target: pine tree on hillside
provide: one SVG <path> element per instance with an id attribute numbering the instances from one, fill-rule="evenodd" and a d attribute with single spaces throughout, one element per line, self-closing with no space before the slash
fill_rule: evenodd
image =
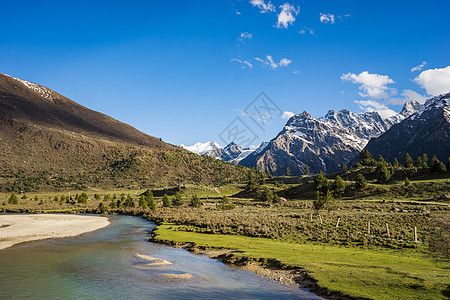
<path id="1" fill-rule="evenodd" d="M 403 160 L 404 164 L 404 167 L 407 168 L 413 168 L 413 160 L 411 156 L 410 157 L 409 153 L 406 153 Z"/>
<path id="2" fill-rule="evenodd" d="M 434 155 L 430 163 L 430 167 L 432 172 L 446 172 L 447 170 L 445 165 L 441 162 L 440 163 L 439 159 L 435 156 Z"/>

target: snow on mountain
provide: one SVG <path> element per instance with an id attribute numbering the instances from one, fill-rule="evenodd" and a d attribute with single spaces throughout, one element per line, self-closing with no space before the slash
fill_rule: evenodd
<path id="1" fill-rule="evenodd" d="M 423 109 L 422 105 L 416 102 L 406 104 L 402 111 L 403 113 L 384 119 L 376 112 L 368 112 L 356 114 L 344 109 L 339 111 L 329 110 L 325 116 L 318 118 L 314 118 L 306 112 L 292 116 L 288 121 L 282 131 L 261 150 L 253 152 L 240 162 L 240 164 L 261 169 L 275 175 L 282 175 L 286 174 L 286 168 L 290 169 L 292 174 L 304 174 L 307 165 L 312 173 L 338 171 L 342 163 L 349 164 L 367 144 L 371 138 L 375 138 L 380 136 L 393 125 L 399 123 L 407 117 Z"/>
<path id="2" fill-rule="evenodd" d="M 24 80 L 5 74 L 3 74 L 21 83 L 34 92 L 47 99 L 52 101 L 55 100 L 55 96 L 53 95 L 53 91 L 43 86 Z"/>
<path id="3" fill-rule="evenodd" d="M 218 142 L 213 141 L 209 141 L 204 143 L 199 142 L 191 146 L 186 146 L 182 144 L 179 146 L 191 152 L 201 155 L 208 155 L 209 157 L 208 153 L 210 153 L 215 150 L 222 149 L 224 148 L 217 143 Z"/>
<path id="4" fill-rule="evenodd" d="M 180 145 L 180 146 L 191 152 L 201 155 L 209 156 L 218 159 L 228 162 L 233 163 L 237 163 L 239 162 L 250 154 L 255 151 L 249 148 L 243 148 L 233 142 L 224 147 L 220 146 L 217 142 L 213 141 L 209 141 L 204 143 L 197 143 L 191 146 Z"/>

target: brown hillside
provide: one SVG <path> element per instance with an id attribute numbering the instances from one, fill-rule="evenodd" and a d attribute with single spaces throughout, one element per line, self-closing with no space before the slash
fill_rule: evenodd
<path id="1" fill-rule="evenodd" d="M 17 191 L 58 190 L 98 188 L 141 188 L 174 185 L 180 183 L 220 184 L 226 182 L 245 179 L 249 172 L 247 168 L 206 157 L 196 155 L 178 147 L 172 146 L 105 115 L 88 109 L 57 93 L 42 86 L 20 81 L 11 77 L 0 74 L 0 191 Z"/>

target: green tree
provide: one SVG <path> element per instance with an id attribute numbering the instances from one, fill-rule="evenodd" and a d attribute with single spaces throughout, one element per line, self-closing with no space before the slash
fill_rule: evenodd
<path id="1" fill-rule="evenodd" d="M 272 203 L 274 198 L 274 195 L 272 190 L 268 188 L 266 188 L 261 194 L 260 200 L 267 202 Z"/>
<path id="2" fill-rule="evenodd" d="M 391 172 L 388 170 L 387 165 L 388 164 L 384 164 L 380 163 L 381 164 L 378 164 L 376 172 L 378 181 L 380 183 L 384 183 L 388 181 L 391 177 Z"/>
<path id="3" fill-rule="evenodd" d="M 404 183 L 404 184 L 406 187 L 410 185 L 410 181 L 408 177 L 406 177 Z"/>
<path id="4" fill-rule="evenodd" d="M 178 191 L 174 196 L 172 200 L 172 205 L 175 206 L 179 206 L 183 205 L 184 202 L 180 193 Z"/>
<path id="5" fill-rule="evenodd" d="M 393 161 L 393 167 L 396 168 L 400 167 L 400 165 L 398 159 L 395 157 Z"/>
<path id="6" fill-rule="evenodd" d="M 54 196 L 54 200 L 52 201 L 56 202 L 59 202 L 59 200 L 58 196 Z"/>
<path id="7" fill-rule="evenodd" d="M 143 208 L 143 209 L 147 209 L 148 207 L 148 203 L 146 198 L 145 195 L 141 195 L 139 199 L 139 206 Z"/>
<path id="8" fill-rule="evenodd" d="M 355 188 L 359 190 L 363 189 L 367 187 L 367 182 L 364 176 L 360 173 L 361 174 L 358 174 L 355 180 Z"/>
<path id="9" fill-rule="evenodd" d="M 329 184 L 328 180 L 324 174 L 325 173 L 321 172 L 315 176 L 313 185 L 316 190 L 321 190 L 324 192 L 329 189 Z"/>
<path id="10" fill-rule="evenodd" d="M 101 199 L 100 195 L 97 193 L 94 194 L 94 199 L 99 200 Z"/>
<path id="11" fill-rule="evenodd" d="M 250 176 L 247 184 L 246 189 L 246 190 L 250 191 L 254 191 L 256 189 L 257 185 L 255 178 L 252 175 L 251 178 Z"/>
<path id="12" fill-rule="evenodd" d="M 83 193 L 79 195 L 77 194 L 76 196 L 78 203 L 83 204 L 87 204 L 88 198 L 87 194 L 85 193 Z"/>
<path id="13" fill-rule="evenodd" d="M 326 203 L 326 199 L 325 198 L 321 196 L 319 191 L 316 191 L 316 196 L 314 201 L 313 202 L 314 209 L 316 209 L 318 211 L 323 208 Z"/>
<path id="14" fill-rule="evenodd" d="M 147 197 L 147 199 L 148 207 L 153 211 L 155 211 L 157 208 L 156 203 L 153 197 L 153 194 L 151 194 L 151 197 Z"/>
<path id="15" fill-rule="evenodd" d="M 118 207 L 117 202 L 113 199 L 112 199 L 109 205 L 111 209 L 114 209 Z"/>
<path id="16" fill-rule="evenodd" d="M 291 171 L 289 167 L 287 167 L 286 170 L 286 176 L 291 176 Z"/>
<path id="17" fill-rule="evenodd" d="M 450 156 L 447 161 L 446 166 L 447 172 L 450 172 Z"/>
<path id="18" fill-rule="evenodd" d="M 348 169 L 347 165 L 344 163 L 342 163 L 340 167 L 341 167 L 341 172 L 346 172 Z"/>
<path id="19" fill-rule="evenodd" d="M 338 175 L 334 183 L 334 189 L 336 193 L 340 198 L 343 193 L 344 195 L 345 190 L 345 183 L 343 179 Z"/>
<path id="20" fill-rule="evenodd" d="M 229 198 L 226 195 L 222 197 L 219 203 L 218 208 L 222 210 L 230 210 L 235 208 L 235 204 L 231 202 Z"/>
<path id="21" fill-rule="evenodd" d="M 193 194 L 191 198 L 190 205 L 192 207 L 194 207 L 199 208 L 201 205 L 201 201 L 197 194 Z"/>
<path id="22" fill-rule="evenodd" d="M 100 202 L 98 206 L 98 210 L 101 214 L 105 214 L 108 213 L 108 209 L 106 205 L 105 205 L 103 201 L 101 202 Z"/>
<path id="23" fill-rule="evenodd" d="M 310 170 L 308 165 L 305 165 L 304 169 L 304 173 L 307 175 L 311 174 L 310 173 Z"/>
<path id="24" fill-rule="evenodd" d="M 171 207 L 171 203 L 167 195 L 165 193 L 162 199 L 163 207 Z"/>
<path id="25" fill-rule="evenodd" d="M 403 160 L 403 164 L 405 168 L 413 168 L 413 160 L 411 156 L 410 157 L 409 153 L 406 153 Z"/>
<path id="26" fill-rule="evenodd" d="M 430 163 L 430 167 L 432 172 L 446 172 L 446 168 L 444 164 L 441 161 L 440 163 L 439 159 L 435 156 L 434 155 Z"/>
<path id="27" fill-rule="evenodd" d="M 360 153 L 360 161 L 361 165 L 366 166 L 373 166 L 375 163 L 374 159 L 372 158 L 372 154 L 367 150 L 362 150 Z"/>
<path id="28" fill-rule="evenodd" d="M 13 191 L 8 200 L 9 205 L 10 204 L 18 204 L 18 198 L 15 194 Z"/>
<path id="29" fill-rule="evenodd" d="M 135 205 L 135 204 L 130 194 L 128 194 L 123 203 L 123 206 L 126 207 L 134 207 Z"/>
<path id="30" fill-rule="evenodd" d="M 274 197 L 272 201 L 274 203 L 280 203 L 280 197 L 275 193 L 274 192 Z"/>

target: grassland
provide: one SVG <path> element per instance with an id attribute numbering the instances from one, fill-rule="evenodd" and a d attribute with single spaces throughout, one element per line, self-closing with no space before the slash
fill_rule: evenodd
<path id="1" fill-rule="evenodd" d="M 445 299 L 444 291 L 448 288 L 450 271 L 446 269 L 444 264 L 437 263 L 426 257 L 423 249 L 402 249 L 398 250 L 371 248 L 348 247 L 324 244 L 308 243 L 295 243 L 265 238 L 256 238 L 237 235 L 211 234 L 183 231 L 180 225 L 168 224 L 163 224 L 157 227 L 155 241 L 169 241 L 173 243 L 195 243 L 196 247 L 217 248 L 226 248 L 236 250 L 227 258 L 228 262 L 244 261 L 248 262 L 260 261 L 264 264 L 275 261 L 280 267 L 297 267 L 316 280 L 319 287 L 326 288 L 330 293 L 337 292 L 354 298 L 377 299 Z"/>
<path id="2" fill-rule="evenodd" d="M 353 298 L 380 299 L 444 299 L 449 296 L 450 270 L 447 263 L 433 259 L 428 250 L 429 240 L 437 229 L 436 220 L 450 213 L 448 200 L 434 199 L 449 191 L 450 178 L 440 178 L 411 180 L 410 186 L 406 186 L 400 181 L 381 185 L 371 180 L 363 191 L 353 189 L 351 180 L 346 180 L 348 190 L 340 197 L 330 201 L 320 210 L 314 208 L 312 197 L 315 189 L 305 176 L 298 184 L 294 178 L 268 178 L 250 191 L 246 184 L 230 184 L 219 186 L 188 184 L 182 187 L 154 190 L 156 206 L 154 210 L 139 205 L 140 195 L 146 190 L 136 189 L 114 190 L 108 191 L 91 189 L 85 192 L 88 199 L 86 203 L 75 202 L 77 191 L 65 192 L 32 193 L 18 194 L 18 204 L 9 204 L 10 193 L 0 194 L 0 212 L 24 212 L 73 213 L 100 212 L 100 205 L 104 205 L 109 213 L 138 215 L 161 224 L 155 232 L 155 241 L 177 244 L 195 243 L 196 247 L 233 249 L 231 253 L 221 259 L 230 263 L 244 263 L 257 262 L 267 267 L 292 269 L 313 284 L 312 288 L 324 295 L 343 295 Z M 174 191 L 180 191 L 184 205 L 163 208 L 161 196 L 166 192 L 172 200 Z M 261 192 L 269 189 L 288 199 L 276 203 L 260 200 Z M 400 198 L 391 197 L 391 189 L 421 191 L 426 196 L 418 197 L 404 193 Z M 220 209 L 221 196 L 230 196 L 230 201 L 235 205 L 234 209 Z M 202 205 L 198 208 L 189 206 L 190 198 L 195 194 L 201 198 Z M 414 226 L 418 233 L 418 242 L 414 242 Z M 129 195 L 132 205 L 124 205 Z M 367 226 L 370 221 L 370 234 Z M 389 227 L 389 234 L 386 229 L 386 223 Z"/>

